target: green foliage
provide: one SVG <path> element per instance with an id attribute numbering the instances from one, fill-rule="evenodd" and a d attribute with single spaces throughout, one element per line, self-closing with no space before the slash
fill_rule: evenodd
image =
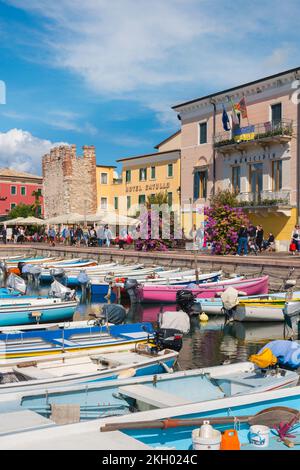
<path id="1" fill-rule="evenodd" d="M 12 219 L 20 217 L 25 217 L 34 216 L 35 214 L 34 205 L 28 205 L 21 203 L 20 203 L 11 210 L 8 215 L 8 219 Z"/>
<path id="2" fill-rule="evenodd" d="M 227 205 L 231 207 L 236 207 L 240 205 L 237 199 L 237 193 L 234 192 L 228 189 L 224 190 L 218 190 L 216 194 L 210 198 L 211 207 L 212 206 L 223 206 Z"/>
<path id="3" fill-rule="evenodd" d="M 166 190 L 165 192 L 161 191 L 161 192 L 151 195 L 147 196 L 146 205 L 147 209 L 151 209 L 151 205 L 159 205 L 168 204 L 168 194 Z"/>

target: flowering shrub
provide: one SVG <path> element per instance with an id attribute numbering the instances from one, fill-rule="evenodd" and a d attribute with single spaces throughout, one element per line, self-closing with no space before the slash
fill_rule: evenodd
<path id="1" fill-rule="evenodd" d="M 162 222 L 160 215 L 157 212 L 149 210 L 141 212 L 139 219 L 141 223 L 140 238 L 135 241 L 135 249 L 139 251 L 167 251 L 169 243 L 159 238 L 159 233 L 156 238 L 151 238 L 153 234 L 151 233 L 152 229 L 152 225 L 161 228 Z"/>
<path id="2" fill-rule="evenodd" d="M 226 205 L 217 204 L 210 207 L 205 207 L 204 212 L 206 219 L 205 232 L 206 230 L 207 241 L 211 243 L 213 254 L 220 254 L 235 253 L 237 249 L 238 232 L 242 224 L 248 225 L 249 221 L 247 217 L 244 213 L 241 208 L 233 207 Z"/>

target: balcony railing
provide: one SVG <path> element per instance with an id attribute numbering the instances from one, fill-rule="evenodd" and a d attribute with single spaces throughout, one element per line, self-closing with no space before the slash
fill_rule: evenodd
<path id="1" fill-rule="evenodd" d="M 286 206 L 290 205 L 290 191 L 262 191 L 257 193 L 247 192 L 241 193 L 237 195 L 237 199 L 240 207 L 263 207 L 282 206 Z"/>
<path id="2" fill-rule="evenodd" d="M 240 128 L 237 135 L 232 131 L 224 132 L 220 133 L 215 136 L 214 145 L 217 148 L 228 146 L 235 146 L 244 143 L 256 141 L 271 141 L 275 139 L 278 140 L 289 140 L 292 136 L 293 128 L 291 120 L 282 120 L 276 123 L 269 122 L 261 123 Z"/>

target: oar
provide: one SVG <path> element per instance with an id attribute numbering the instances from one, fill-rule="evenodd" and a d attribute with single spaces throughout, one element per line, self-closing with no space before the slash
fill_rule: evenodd
<path id="1" fill-rule="evenodd" d="M 280 406 L 267 408 L 251 416 L 239 416 L 211 417 L 187 419 L 181 419 L 169 418 L 160 420 L 144 421 L 131 422 L 113 423 L 108 423 L 101 427 L 100 426 L 100 431 L 105 432 L 126 429 L 165 429 L 175 427 L 181 427 L 198 426 L 202 425 L 204 421 L 208 421 L 212 424 L 230 424 L 236 422 L 242 422 L 247 423 L 250 425 L 265 425 L 271 428 L 282 422 L 288 422 L 293 418 L 297 417 L 300 421 L 300 412 L 296 409 Z"/>

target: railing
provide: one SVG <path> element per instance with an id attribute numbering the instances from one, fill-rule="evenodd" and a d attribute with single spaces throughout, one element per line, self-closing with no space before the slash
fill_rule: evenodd
<path id="1" fill-rule="evenodd" d="M 238 134 L 234 134 L 232 130 L 227 132 L 223 132 L 216 135 L 214 142 L 215 147 L 220 147 L 228 145 L 238 144 L 240 142 L 246 142 L 269 138 L 275 136 L 280 137 L 292 136 L 293 128 L 292 124 L 292 120 L 282 120 L 276 123 L 268 122 L 251 125 L 245 127 L 241 127 Z"/>
<path id="2" fill-rule="evenodd" d="M 239 202 L 241 207 L 264 206 L 263 207 L 277 206 L 288 205 L 290 204 L 290 191 L 262 191 L 257 193 L 247 192 L 241 193 L 237 195 L 237 199 Z"/>
<path id="3" fill-rule="evenodd" d="M 113 184 L 122 184 L 122 178 L 114 178 L 113 180 Z"/>

